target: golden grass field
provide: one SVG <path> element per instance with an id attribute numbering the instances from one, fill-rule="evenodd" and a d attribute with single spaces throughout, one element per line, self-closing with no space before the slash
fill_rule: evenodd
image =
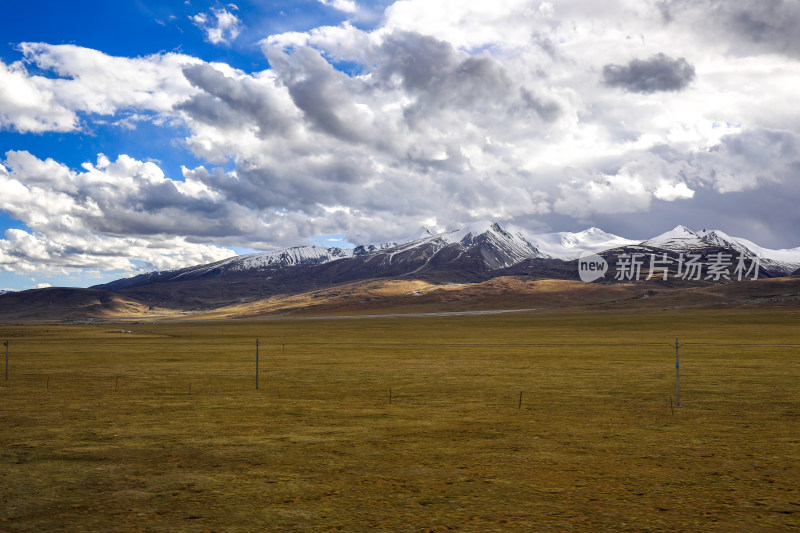
<path id="1" fill-rule="evenodd" d="M 523 312 L 481 316 L 317 319 L 54 325 L 0 325 L 0 340 L 10 340 L 8 381 L 0 381 L 0 531 L 683 531 L 787 531 L 800 529 L 800 310 L 797 306 L 746 306 L 668 310 Z M 675 407 L 674 341 L 681 340 L 681 408 Z M 255 390 L 255 339 L 259 338 L 259 390 Z"/>

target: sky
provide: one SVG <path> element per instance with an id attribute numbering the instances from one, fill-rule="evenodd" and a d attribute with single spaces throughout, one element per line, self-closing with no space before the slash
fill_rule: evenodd
<path id="1" fill-rule="evenodd" d="M 424 227 L 442 231 L 482 219 L 514 224 L 532 233 L 578 231 L 595 226 L 624 237 L 647 239 L 683 223 L 693 229 L 719 229 L 771 249 L 800 247 L 800 32 L 800 3 L 793 0 L 607 0 L 494 1 L 434 0 L 167 1 L 29 0 L 0 3 L 0 264 L 0 289 L 93 285 L 126 276 L 210 262 L 241 253 L 310 244 L 347 246 L 400 240 Z"/>

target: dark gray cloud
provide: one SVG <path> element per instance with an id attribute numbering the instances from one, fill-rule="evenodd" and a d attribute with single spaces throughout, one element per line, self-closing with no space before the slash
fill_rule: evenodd
<path id="1" fill-rule="evenodd" d="M 640 151 L 633 151 L 618 155 L 616 169 L 609 164 L 605 171 L 579 178 L 572 189 L 562 190 L 563 205 L 555 203 L 553 213 L 536 216 L 534 220 L 546 223 L 556 230 L 578 231 L 592 225 L 629 238 L 649 238 L 681 224 L 697 229 L 719 229 L 731 235 L 746 238 L 768 248 L 800 247 L 800 211 L 795 207 L 800 196 L 800 136 L 794 131 L 754 128 L 722 136 L 717 144 L 705 149 L 689 149 L 665 143 Z M 514 222 L 523 226 L 532 222 L 524 216 Z M 629 195 L 636 190 L 635 183 L 643 185 L 640 195 Z M 590 180 L 594 183 L 590 187 L 582 186 Z M 625 186 L 615 188 L 618 182 Z"/>
<path id="2" fill-rule="evenodd" d="M 800 3 L 795 0 L 664 0 L 657 5 L 665 22 L 677 26 L 689 26 L 698 31 L 697 35 L 714 40 L 724 39 L 732 53 L 751 54 L 755 52 L 772 52 L 800 58 Z"/>
<path id="3" fill-rule="evenodd" d="M 187 113 L 195 120 L 218 127 L 227 128 L 241 127 L 245 123 L 255 123 L 258 127 L 260 136 L 264 137 L 274 134 L 285 134 L 293 125 L 292 117 L 286 115 L 275 91 L 271 91 L 269 85 L 247 78 L 238 80 L 226 76 L 208 63 L 185 66 L 182 73 L 194 87 L 202 91 L 174 108 Z"/>
<path id="4" fill-rule="evenodd" d="M 324 59 L 318 51 L 307 47 L 300 47 L 289 56 L 274 49 L 268 57 L 281 82 L 288 90 L 294 103 L 313 126 L 322 132 L 350 142 L 366 141 L 370 136 L 370 125 L 358 120 L 359 114 L 353 97 L 358 88 L 348 75 L 335 69 L 333 65 Z"/>
<path id="5" fill-rule="evenodd" d="M 460 61 L 454 47 L 450 44 L 432 37 L 406 31 L 395 31 L 385 39 L 378 51 L 380 62 L 376 71 L 376 78 L 385 85 L 394 84 L 396 79 L 411 93 L 435 91 L 437 86 L 455 70 Z"/>
<path id="6" fill-rule="evenodd" d="M 468 55 L 458 52 L 450 43 L 413 32 L 396 30 L 384 40 L 376 55 L 375 78 L 382 89 L 400 83 L 409 94 L 416 97 L 415 103 L 406 109 L 406 118 L 412 122 L 424 117 L 438 116 L 440 111 L 450 110 L 491 112 L 494 116 L 511 113 L 520 119 L 520 112 L 533 112 L 537 120 L 552 122 L 560 116 L 561 109 L 558 103 L 536 94 L 532 89 L 518 85 L 495 59 L 487 55 Z"/>
<path id="7" fill-rule="evenodd" d="M 646 60 L 634 59 L 626 65 L 607 64 L 603 67 L 603 80 L 606 85 L 612 87 L 618 87 L 630 92 L 645 93 L 651 93 L 663 91 L 679 91 L 685 89 L 695 78 L 695 68 L 683 58 L 674 59 L 660 53 Z"/>
<path id="8" fill-rule="evenodd" d="M 763 247 L 776 249 L 800 247 L 800 216 L 796 209 L 796 200 L 800 195 L 800 183 L 789 182 L 767 184 L 758 189 L 726 194 L 719 194 L 712 190 L 698 189 L 693 198 L 670 202 L 654 200 L 649 210 L 622 216 L 615 214 L 596 214 L 581 220 L 550 217 L 545 219 L 555 228 L 579 231 L 590 225 L 598 226 L 606 231 L 630 238 L 646 239 L 667 231 L 680 224 L 685 225 L 694 230 L 719 229 L 732 236 L 746 238 Z"/>

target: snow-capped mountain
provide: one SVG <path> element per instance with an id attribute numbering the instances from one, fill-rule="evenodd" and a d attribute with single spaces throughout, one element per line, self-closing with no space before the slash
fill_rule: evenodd
<path id="1" fill-rule="evenodd" d="M 285 267 L 294 265 L 313 264 L 318 264 L 353 256 L 353 249 L 343 249 L 335 247 L 321 247 L 313 245 L 311 246 L 293 247 L 281 250 L 256 253 L 237 256 L 207 265 L 182 270 L 174 279 L 195 274 L 200 274 L 215 269 L 233 271 L 260 270 L 272 267 Z"/>
<path id="2" fill-rule="evenodd" d="M 30 307 L 29 315 L 46 306 L 49 316 L 103 316 L 108 311 L 127 314 L 158 312 L 164 309 L 192 312 L 250 303 L 278 296 L 304 295 L 300 300 L 317 303 L 342 294 L 348 310 L 373 302 L 372 292 L 351 293 L 352 288 L 380 286 L 382 280 L 398 280 L 447 285 L 466 285 L 507 277 L 491 288 L 491 301 L 516 301 L 515 283 L 527 286 L 540 280 L 569 280 L 580 282 L 581 272 L 578 258 L 584 250 L 599 254 L 606 261 L 608 275 L 594 282 L 602 284 L 657 283 L 646 291 L 680 290 L 713 284 L 787 276 L 800 276 L 800 249 L 769 250 L 742 238 L 732 237 L 719 230 L 697 232 L 681 226 L 644 241 L 628 239 L 592 228 L 579 232 L 528 234 L 522 229 L 491 222 L 478 222 L 440 233 L 424 228 L 402 243 L 364 244 L 350 249 L 303 246 L 243 255 L 208 264 L 169 271 L 147 273 L 84 289 L 47 289 L 0 295 L 0 312 Z M 748 295 L 762 286 L 774 292 L 775 284 L 743 287 Z M 459 296 L 447 294 L 442 302 L 460 302 Z"/>
<path id="3" fill-rule="evenodd" d="M 302 272 L 303 275 L 320 277 L 335 272 L 338 279 L 403 276 L 445 267 L 455 270 L 462 267 L 472 273 L 507 268 L 527 259 L 546 257 L 519 232 L 510 232 L 495 222 L 477 222 L 458 229 L 436 234 L 424 228 L 416 235 L 416 239 L 401 244 L 387 243 L 376 245 L 364 245 L 351 249 L 306 246 L 237 256 L 213 263 L 176 270 L 144 274 L 93 287 L 116 290 L 151 284 L 196 280 L 205 278 L 238 277 L 252 273 L 271 278 L 283 277 L 289 271 L 296 273 L 298 267 L 319 267 L 344 260 L 351 261 L 346 266 L 329 268 L 324 272 Z"/>
<path id="4" fill-rule="evenodd" d="M 152 283 L 159 283 L 189 280 L 214 276 L 218 277 L 227 274 L 243 273 L 284 268 L 293 266 L 321 264 L 353 256 L 353 249 L 343 249 L 335 247 L 321 247 L 313 245 L 309 246 L 293 247 L 287 249 L 240 255 L 212 263 L 174 270 L 146 273 L 129 278 L 125 278 L 93 287 L 117 290 Z"/>
<path id="5" fill-rule="evenodd" d="M 750 254 L 755 253 L 749 247 L 738 241 L 740 240 L 730 236 L 719 230 L 713 230 L 703 235 L 702 240 L 704 242 L 711 245 L 729 248 L 741 253 Z"/>
<path id="6" fill-rule="evenodd" d="M 494 270 L 509 267 L 527 259 L 545 256 L 520 233 L 509 231 L 495 222 L 486 221 L 473 223 L 454 230 L 438 233 L 434 233 L 424 227 L 409 240 L 400 244 L 382 247 L 371 255 L 371 262 L 388 268 L 413 263 L 415 274 L 432 264 L 441 266 L 445 263 L 459 263 L 472 262 L 472 268 L 487 270 Z"/>
<path id="7" fill-rule="evenodd" d="M 792 249 L 785 249 L 773 250 L 759 246 L 751 241 L 742 238 L 732 237 L 719 230 L 713 230 L 703 237 L 704 241 L 710 244 L 732 249 L 751 257 L 758 257 L 761 264 L 770 270 L 776 272 L 786 275 L 791 274 L 800 267 L 800 247 Z"/>
<path id="8" fill-rule="evenodd" d="M 551 257 L 568 260 L 577 258 L 584 252 L 599 252 L 619 247 L 639 244 L 642 241 L 629 239 L 605 232 L 599 228 L 593 227 L 577 233 L 569 232 L 563 232 L 529 235 L 528 240 L 541 252 Z"/>
<path id="9" fill-rule="evenodd" d="M 438 239 L 447 244 L 455 244 L 461 246 L 465 251 L 475 246 L 480 247 L 482 256 L 490 269 L 509 267 L 526 259 L 541 257 L 547 257 L 519 231 L 510 231 L 494 222 L 484 221 L 467 225 L 462 228 L 430 237 L 426 240 Z"/>
<path id="10" fill-rule="evenodd" d="M 397 246 L 397 243 L 387 242 L 387 243 L 363 245 L 356 246 L 352 251 L 352 256 L 365 255 L 369 254 Z M 348 250 L 344 250 L 345 252 Z"/>
<path id="11" fill-rule="evenodd" d="M 730 236 L 720 230 L 698 233 L 683 226 L 679 226 L 665 233 L 642 242 L 640 245 L 679 252 L 699 251 L 713 247 L 726 249 L 735 254 L 741 254 L 750 259 L 758 258 L 760 265 L 766 270 L 774 274 L 789 275 L 800 267 L 800 247 L 792 249 L 773 250 L 761 247 L 749 240 Z"/>
<path id="12" fill-rule="evenodd" d="M 453 230 L 437 233 L 423 228 L 405 242 L 364 245 L 351 249 L 305 246 L 238 256 L 214 263 L 170 271 L 149 273 L 97 286 L 93 288 L 134 293 L 141 300 L 158 304 L 180 295 L 182 305 L 202 307 L 262 298 L 277 294 L 297 293 L 354 281 L 392 278 L 419 279 L 440 283 L 468 283 L 487 280 L 499 276 L 525 276 L 537 279 L 578 279 L 576 258 L 584 251 L 602 253 L 612 265 L 621 253 L 665 253 L 677 257 L 679 253 L 695 252 L 705 256 L 720 252 L 759 258 L 762 276 L 790 275 L 800 268 L 800 248 L 789 250 L 768 250 L 744 239 L 731 237 L 720 231 L 696 233 L 682 225 L 645 241 L 628 239 L 593 228 L 577 233 L 566 232 L 528 235 L 521 229 L 488 221 L 469 224 Z"/>
<path id="13" fill-rule="evenodd" d="M 702 237 L 685 226 L 679 225 L 673 229 L 650 239 L 641 242 L 641 246 L 664 249 L 674 251 L 682 251 L 703 248 L 710 246 L 707 242 L 703 241 Z"/>

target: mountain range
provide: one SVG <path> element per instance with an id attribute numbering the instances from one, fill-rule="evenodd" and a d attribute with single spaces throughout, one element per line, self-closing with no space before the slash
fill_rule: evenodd
<path id="1" fill-rule="evenodd" d="M 480 222 L 437 234 L 425 228 L 404 242 L 364 245 L 351 248 L 304 246 L 238 256 L 213 263 L 174 270 L 148 273 L 121 279 L 86 289 L 39 289 L 38 298 L 48 293 L 51 307 L 62 298 L 79 307 L 104 310 L 110 307 L 134 314 L 170 310 L 197 312 L 331 289 L 349 284 L 382 281 L 420 282 L 435 286 L 482 283 L 498 278 L 518 278 L 524 280 L 579 280 L 578 259 L 589 252 L 601 257 L 608 263 L 608 273 L 597 282 L 608 284 L 640 280 L 629 272 L 619 275 L 631 266 L 631 258 L 642 267 L 641 279 L 645 280 L 650 261 L 657 259 L 661 268 L 657 277 L 664 286 L 700 285 L 735 279 L 734 268 L 738 261 L 749 269 L 747 279 L 784 277 L 800 274 L 800 247 L 786 250 L 769 250 L 744 239 L 732 237 L 719 230 L 695 232 L 682 225 L 647 240 L 631 240 L 593 228 L 577 233 L 528 234 L 522 229 L 493 222 Z M 682 265 L 692 258 L 706 264 L 726 262 L 727 275 L 681 277 Z M 32 300 L 37 290 L 0 295 L 0 319 L 4 307 L 24 305 L 25 296 Z"/>
<path id="2" fill-rule="evenodd" d="M 742 255 L 750 261 L 758 256 L 763 275 L 770 277 L 792 275 L 800 266 L 800 248 L 779 250 L 766 249 L 744 239 L 732 237 L 719 230 L 695 232 L 682 225 L 658 236 L 642 241 L 623 238 L 593 227 L 579 233 L 565 232 L 530 235 L 515 227 L 504 227 L 495 222 L 478 222 L 450 231 L 435 234 L 425 227 L 407 242 L 360 246 L 349 249 L 333 247 L 304 246 L 238 256 L 209 264 L 162 272 L 152 272 L 99 285 L 92 288 L 118 290 L 164 283 L 176 283 L 199 279 L 234 278 L 252 274 L 266 280 L 278 277 L 284 282 L 287 271 L 294 277 L 300 274 L 301 267 L 316 267 L 315 275 L 335 270 L 335 276 L 361 279 L 404 276 L 434 279 L 452 277 L 447 281 L 463 281 L 472 278 L 491 278 L 493 272 L 504 272 L 522 263 L 529 265 L 538 264 L 547 270 L 557 270 L 589 252 L 607 256 L 623 253 L 669 253 L 726 253 L 733 258 Z M 577 270 L 571 273 L 557 278 L 577 279 Z M 321 275 L 320 282 L 330 277 Z M 322 267 L 338 261 L 335 266 Z"/>

